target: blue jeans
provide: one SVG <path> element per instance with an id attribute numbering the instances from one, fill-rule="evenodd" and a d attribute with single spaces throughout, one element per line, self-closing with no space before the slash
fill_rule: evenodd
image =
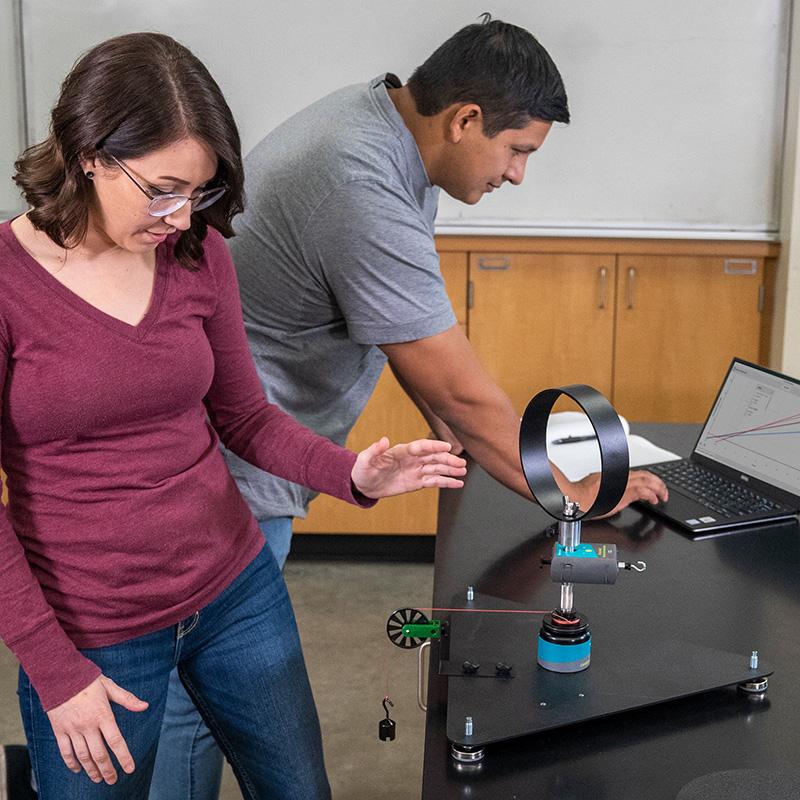
<path id="1" fill-rule="evenodd" d="M 223 767 L 223 755 L 214 738 L 183 685 L 176 669 L 170 676 L 165 712 L 149 796 L 149 800 L 214 800 L 218 799 Z M 280 569 L 282 569 L 290 549 L 292 530 L 292 517 L 278 517 L 261 522 L 260 527 Z"/>
<path id="2" fill-rule="evenodd" d="M 170 673 L 176 665 L 182 680 L 232 766 L 244 798 L 248 800 L 329 800 L 330 791 L 325 774 L 319 725 L 304 664 L 292 609 L 281 573 L 268 546 L 256 558 L 216 600 L 176 626 L 107 647 L 81 651 L 117 683 L 150 703 L 148 710 L 134 714 L 114 705 L 114 715 L 137 765 L 132 776 L 118 770 L 119 778 L 115 785 L 93 784 L 84 773 L 74 774 L 63 763 L 48 719 L 24 671 L 20 671 L 19 693 L 22 716 L 41 800 L 143 800 L 147 798 L 167 697 Z"/>
<path id="3" fill-rule="evenodd" d="M 276 517 L 259 522 L 260 527 L 280 569 L 283 570 L 291 547 L 293 517 Z"/>

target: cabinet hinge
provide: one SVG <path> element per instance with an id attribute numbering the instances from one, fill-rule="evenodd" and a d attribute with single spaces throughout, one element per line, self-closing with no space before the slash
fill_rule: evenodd
<path id="1" fill-rule="evenodd" d="M 474 285 L 473 281 L 468 281 L 467 288 L 467 309 L 472 309 L 474 304 Z"/>

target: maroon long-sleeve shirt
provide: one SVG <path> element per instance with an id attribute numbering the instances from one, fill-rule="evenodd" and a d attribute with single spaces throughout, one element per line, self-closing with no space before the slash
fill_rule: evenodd
<path id="1" fill-rule="evenodd" d="M 8 478 L 10 505 L 0 511 L 0 637 L 17 656 L 48 710 L 70 698 L 100 675 L 98 668 L 76 648 L 105 646 L 175 624 L 211 601 L 241 572 L 263 546 L 263 538 L 220 453 L 219 442 L 262 469 L 355 503 L 350 474 L 356 456 L 307 430 L 264 399 L 245 339 L 234 269 L 222 236 L 210 229 L 198 271 L 184 270 L 172 256 L 173 238 L 158 247 L 152 302 L 143 320 L 134 327 L 104 313 L 78 297 L 26 253 L 6 222 L 0 225 L 0 460 Z"/>

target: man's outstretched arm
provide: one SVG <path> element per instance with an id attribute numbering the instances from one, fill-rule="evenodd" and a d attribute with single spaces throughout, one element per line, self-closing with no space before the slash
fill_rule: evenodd
<path id="1" fill-rule="evenodd" d="M 508 397 L 482 366 L 464 333 L 457 325 L 440 334 L 409 342 L 381 346 L 398 378 L 413 400 L 420 398 L 432 413 L 446 424 L 475 461 L 497 480 L 527 498 L 532 498 L 519 462 L 519 439 L 520 419 Z M 666 488 L 660 479 L 648 472 L 634 471 L 630 475 L 625 495 L 615 511 L 637 500 L 643 500 L 654 503 L 666 498 Z M 575 483 L 569 481 L 557 468 L 553 467 L 555 478 L 562 491 L 580 503 L 581 508 L 589 508 L 596 494 L 599 478 L 597 473 Z"/>

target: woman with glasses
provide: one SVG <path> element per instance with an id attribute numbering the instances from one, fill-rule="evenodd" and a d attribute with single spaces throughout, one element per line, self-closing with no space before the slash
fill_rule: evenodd
<path id="1" fill-rule="evenodd" d="M 0 511 L 0 636 L 20 660 L 19 698 L 39 797 L 44 798 L 147 798 L 170 672 L 176 664 L 182 681 L 230 761 L 246 798 L 328 798 L 318 723 L 284 580 L 220 453 L 219 442 L 265 470 L 366 507 L 380 497 L 428 486 L 460 487 L 465 465 L 440 442 L 415 442 L 390 448 L 385 438 L 357 456 L 314 434 L 265 401 L 247 348 L 234 272 L 223 237 L 232 235 L 231 218 L 242 209 L 242 169 L 237 129 L 217 85 L 194 55 L 165 35 L 133 34 L 103 42 L 81 58 L 63 83 L 47 140 L 28 149 L 17 162 L 15 179 L 31 209 L 0 227 L 0 458 L 8 479 L 9 507 Z"/>

